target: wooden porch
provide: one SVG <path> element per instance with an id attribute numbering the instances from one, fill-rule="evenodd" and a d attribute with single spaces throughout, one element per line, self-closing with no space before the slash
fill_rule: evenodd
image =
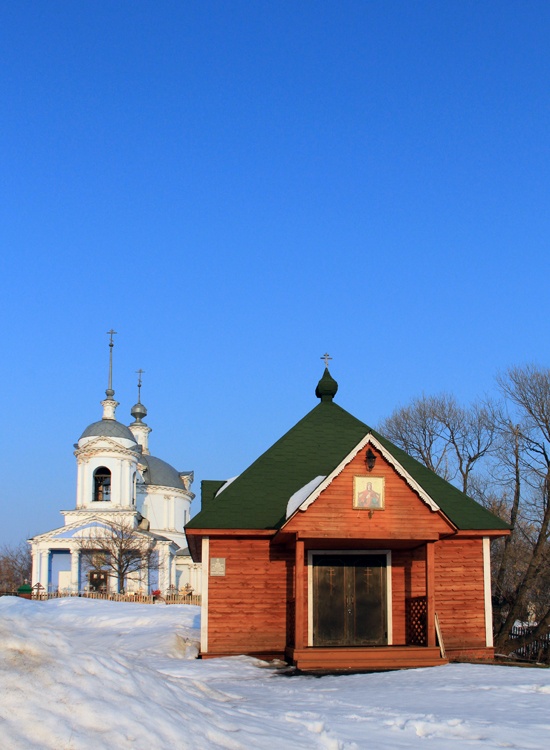
<path id="1" fill-rule="evenodd" d="M 380 646 L 378 647 L 343 647 L 331 648 L 321 647 L 295 648 L 291 647 L 286 650 L 285 655 L 286 660 L 292 663 L 299 669 L 305 671 L 378 671 L 439 666 L 449 663 L 447 658 L 442 658 L 439 647 L 405 646 Z"/>

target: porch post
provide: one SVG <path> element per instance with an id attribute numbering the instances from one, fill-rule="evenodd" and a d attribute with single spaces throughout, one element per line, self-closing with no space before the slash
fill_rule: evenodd
<path id="1" fill-rule="evenodd" d="M 494 647 L 493 632 L 493 618 L 492 607 L 491 584 L 490 537 L 483 537 L 483 552 L 484 574 L 484 591 L 485 611 L 486 647 Z"/>
<path id="2" fill-rule="evenodd" d="M 435 647 L 436 643 L 435 620 L 435 567 L 434 542 L 426 542 L 426 592 L 427 614 L 427 647 Z"/>
<path id="3" fill-rule="evenodd" d="M 209 537 L 203 537 L 202 540 L 201 593 L 201 617 L 200 621 L 201 635 L 201 642 L 200 649 L 202 655 L 208 653 L 208 596 L 209 592 L 208 588 L 210 560 L 209 541 Z"/>
<path id="4" fill-rule="evenodd" d="M 296 538 L 295 557 L 295 622 L 294 643 L 295 649 L 302 649 L 304 645 L 304 640 L 303 636 L 304 630 L 304 542 Z"/>

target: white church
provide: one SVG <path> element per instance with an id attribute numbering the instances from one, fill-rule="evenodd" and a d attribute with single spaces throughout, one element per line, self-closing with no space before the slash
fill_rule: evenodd
<path id="1" fill-rule="evenodd" d="M 118 581 L 111 567 L 95 562 L 91 552 L 95 540 L 112 535 L 114 529 L 123 529 L 140 548 L 147 551 L 148 561 L 127 574 L 123 583 L 125 591 L 139 591 L 147 593 L 158 589 L 163 595 L 177 591 L 192 591 L 199 595 L 201 581 L 200 564 L 193 563 L 187 548 L 184 527 L 190 517 L 190 508 L 194 495 L 190 490 L 194 472 L 177 470 L 164 461 L 150 454 L 148 444 L 151 428 L 143 421 L 148 412 L 141 402 L 141 371 L 139 371 L 138 400 L 131 410 L 132 422 L 127 426 L 116 420 L 115 413 L 118 403 L 114 398 L 112 378 L 113 330 L 110 339 L 109 381 L 105 399 L 101 403 L 103 410 L 102 418 L 86 427 L 75 446 L 77 469 L 76 505 L 74 509 L 61 511 L 65 525 L 30 539 L 32 554 L 32 584 L 47 591 L 117 591 Z"/>

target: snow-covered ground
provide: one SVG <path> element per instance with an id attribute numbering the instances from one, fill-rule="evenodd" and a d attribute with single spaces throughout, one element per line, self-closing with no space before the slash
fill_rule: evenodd
<path id="1" fill-rule="evenodd" d="M 475 748 L 514 748 L 544 750 L 550 746 L 550 671 L 541 669 L 464 665 L 387 673 L 322 677 L 284 676 L 262 663 L 246 657 L 200 661 L 192 658 L 195 652 L 192 642 L 198 637 L 199 608 L 188 606 L 140 605 L 72 599 L 64 599 L 41 603 L 5 597 L 0 599 L 0 747 L 4 750 L 84 750 L 241 749 L 275 750 L 281 748 L 372 750 Z"/>

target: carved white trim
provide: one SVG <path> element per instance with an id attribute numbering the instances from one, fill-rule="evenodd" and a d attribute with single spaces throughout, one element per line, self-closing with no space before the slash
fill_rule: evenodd
<path id="1" fill-rule="evenodd" d="M 439 511 L 439 507 L 431 497 L 411 476 L 403 467 L 375 437 L 369 432 L 330 474 L 318 486 L 301 504 L 285 523 L 289 522 L 296 512 L 304 512 L 346 467 L 360 451 L 370 444 L 377 449 L 396 471 L 419 496 L 422 501 L 434 512 Z"/>
<path id="2" fill-rule="evenodd" d="M 181 498 L 185 498 L 194 499 L 195 494 L 184 489 L 165 486 L 140 483 L 144 491 L 150 494 L 162 494 L 166 497 L 168 495 L 176 495 Z"/>
<path id="3" fill-rule="evenodd" d="M 201 588 L 202 592 L 201 605 L 201 652 L 205 655 L 208 651 L 208 584 L 209 562 L 209 537 L 203 537 L 202 542 L 202 575 Z"/>
<path id="4" fill-rule="evenodd" d="M 127 460 L 138 462 L 138 454 L 134 451 L 119 444 L 109 438 L 102 438 L 109 444 L 100 446 L 96 445 L 89 448 L 90 444 L 88 444 L 82 448 L 78 448 L 73 452 L 77 460 L 87 458 L 105 453 L 108 454 L 117 454 L 118 457 L 123 457 Z"/>
<path id="5" fill-rule="evenodd" d="M 67 538 L 62 540 L 58 539 L 58 534 L 76 530 L 86 523 L 97 521 L 98 522 L 108 522 L 113 515 L 124 516 L 131 518 L 136 518 L 138 514 L 134 511 L 113 509 L 105 512 L 84 510 L 61 511 L 61 515 L 74 514 L 80 517 L 79 520 L 73 521 L 65 525 L 33 537 L 28 541 L 33 544 L 53 540 L 69 545 L 71 539 Z"/>

